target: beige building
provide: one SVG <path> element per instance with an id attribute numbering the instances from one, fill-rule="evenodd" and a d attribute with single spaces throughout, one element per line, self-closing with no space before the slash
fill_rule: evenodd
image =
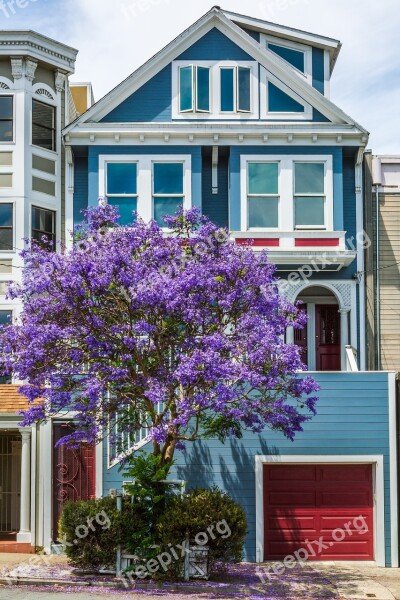
<path id="1" fill-rule="evenodd" d="M 368 368 L 372 370 L 376 369 L 400 371 L 400 156 L 375 156 L 370 153 L 365 154 L 365 228 L 371 243 L 366 249 L 366 299 L 367 321 L 367 358 Z"/>

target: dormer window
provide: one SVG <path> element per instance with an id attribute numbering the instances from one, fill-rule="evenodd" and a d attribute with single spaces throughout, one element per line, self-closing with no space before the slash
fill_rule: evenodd
<path id="1" fill-rule="evenodd" d="M 210 70 L 208 67 L 190 65 L 179 68 L 179 104 L 181 113 L 194 112 L 208 113 L 210 110 Z"/>
<path id="2" fill-rule="evenodd" d="M 312 85 L 312 47 L 292 40 L 284 39 L 271 35 L 261 34 L 261 44 L 273 53 L 281 58 L 300 74 Z"/>
<path id="3" fill-rule="evenodd" d="M 227 119 L 259 119 L 259 89 L 258 66 L 257 62 L 239 61 L 200 61 L 194 64 L 188 61 L 175 61 L 173 65 L 172 80 L 172 109 L 173 119 Z"/>

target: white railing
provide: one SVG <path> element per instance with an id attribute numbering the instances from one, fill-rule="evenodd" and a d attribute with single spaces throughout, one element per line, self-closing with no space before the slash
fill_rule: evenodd
<path id="1" fill-rule="evenodd" d="M 351 346 L 346 346 L 346 370 L 349 372 L 357 372 L 359 371 L 357 363 L 357 351 Z"/>

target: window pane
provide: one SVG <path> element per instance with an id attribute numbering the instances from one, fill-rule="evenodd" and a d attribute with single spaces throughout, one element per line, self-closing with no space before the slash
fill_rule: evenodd
<path id="1" fill-rule="evenodd" d="M 263 197 L 251 197 L 249 200 L 249 228 L 274 228 L 278 227 L 278 203 L 279 201 L 277 197 L 271 197 L 267 198 Z"/>
<path id="2" fill-rule="evenodd" d="M 0 96 L 0 119 L 8 119 L 12 120 L 13 118 L 13 98 L 10 96 Z"/>
<path id="3" fill-rule="evenodd" d="M 278 163 L 248 163 L 249 185 L 249 194 L 278 194 Z"/>
<path id="4" fill-rule="evenodd" d="M 295 194 L 324 194 L 324 173 L 325 171 L 323 163 L 295 163 Z"/>
<path id="5" fill-rule="evenodd" d="M 0 121 L 0 141 L 5 142 L 9 141 L 13 141 L 13 121 Z"/>
<path id="6" fill-rule="evenodd" d="M 183 194 L 183 163 L 154 163 L 154 194 Z"/>
<path id="7" fill-rule="evenodd" d="M 0 227 L 12 227 L 13 223 L 13 208 L 12 204 L 6 203 L 0 203 Z"/>
<path id="8" fill-rule="evenodd" d="M 8 310 L 0 310 L 0 326 L 8 325 L 11 323 L 12 315 L 12 311 Z"/>
<path id="9" fill-rule="evenodd" d="M 134 217 L 132 213 L 137 211 L 137 198 L 108 198 L 108 205 L 116 206 L 119 210 L 120 217 L 118 221 L 120 225 L 130 225 L 135 221 Z"/>
<path id="10" fill-rule="evenodd" d="M 295 222 L 296 226 L 308 226 L 306 225 L 315 226 L 324 226 L 324 213 L 325 199 L 322 197 L 295 197 Z"/>
<path id="11" fill-rule="evenodd" d="M 32 134 L 32 144 L 51 150 L 55 150 L 55 107 L 33 100 Z"/>
<path id="12" fill-rule="evenodd" d="M 268 112 L 273 112 L 304 113 L 305 109 L 303 105 L 298 102 L 279 88 L 270 82 L 268 82 Z"/>
<path id="13" fill-rule="evenodd" d="M 193 67 L 191 66 L 180 68 L 180 111 L 189 111 L 193 110 Z"/>
<path id="14" fill-rule="evenodd" d="M 180 208 L 182 208 L 183 202 L 182 198 L 178 198 L 174 197 L 172 198 L 164 197 L 162 198 L 154 198 L 154 219 L 161 227 L 166 227 L 166 224 L 163 219 L 164 216 L 171 216 L 175 215 Z"/>
<path id="15" fill-rule="evenodd" d="M 221 71 L 221 112 L 234 112 L 234 68 L 222 68 Z"/>
<path id="16" fill-rule="evenodd" d="M 241 111 L 250 112 L 251 108 L 251 91 L 250 87 L 251 76 L 250 78 L 251 72 L 250 68 L 239 67 L 238 72 L 238 109 Z"/>
<path id="17" fill-rule="evenodd" d="M 0 228 L 0 250 L 13 250 L 13 232 L 12 228 Z"/>
<path id="18" fill-rule="evenodd" d="M 205 67 L 197 67 L 197 109 L 200 111 L 209 112 L 210 108 L 210 79 L 209 68 Z"/>
<path id="19" fill-rule="evenodd" d="M 32 229 L 38 230 L 44 234 L 49 234 L 51 235 L 55 233 L 55 228 L 54 226 L 55 222 L 55 218 L 54 212 L 49 210 L 43 209 L 36 207 L 32 207 Z"/>
<path id="20" fill-rule="evenodd" d="M 122 194 L 120 195 L 130 194 L 135 195 L 137 192 L 137 167 L 136 163 L 107 163 L 107 194 Z"/>
<path id="21" fill-rule="evenodd" d="M 305 57 L 303 52 L 281 46 L 276 44 L 268 43 L 268 48 L 285 60 L 304 73 L 305 69 Z"/>

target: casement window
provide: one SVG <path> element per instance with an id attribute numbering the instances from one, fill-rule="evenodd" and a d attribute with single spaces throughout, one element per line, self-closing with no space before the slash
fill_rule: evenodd
<path id="1" fill-rule="evenodd" d="M 221 112 L 251 112 L 251 69 L 248 67 L 234 66 L 236 67 L 220 67 L 220 92 L 221 104 L 220 108 Z"/>
<path id="2" fill-rule="evenodd" d="M 32 226 L 31 237 L 37 244 L 43 244 L 46 249 L 54 251 L 56 250 L 56 213 L 51 210 L 33 206 L 32 209 Z M 44 235 L 47 238 L 48 242 L 44 245 L 43 240 Z"/>
<path id="3" fill-rule="evenodd" d="M 13 314 L 11 310 L 0 310 L 0 327 L 6 326 L 11 324 L 12 322 L 12 316 Z M 11 384 L 12 380 L 10 376 L 0 376 L 0 385 Z"/>
<path id="4" fill-rule="evenodd" d="M 179 108 L 181 113 L 190 112 L 210 112 L 210 68 L 201 66 L 188 65 L 179 68 Z"/>
<path id="5" fill-rule="evenodd" d="M 261 156 L 241 156 L 241 230 L 277 230 L 289 232 L 296 230 L 318 230 L 333 231 L 333 177 L 331 156 Z"/>
<path id="6" fill-rule="evenodd" d="M 14 136 L 14 121 L 13 96 L 2 95 L 0 98 L 0 142 L 13 142 Z"/>
<path id="7" fill-rule="evenodd" d="M 325 228 L 325 206 L 326 202 L 325 179 L 325 164 L 317 162 L 296 162 L 294 165 L 294 184 L 295 228 Z"/>
<path id="8" fill-rule="evenodd" d="M 173 215 L 182 207 L 189 209 L 192 205 L 192 193 L 191 186 L 192 176 L 191 155 L 100 155 L 99 160 L 99 195 L 106 198 L 108 203 L 118 207 L 120 215 L 120 224 L 129 226 L 134 220 L 133 212 L 137 213 L 146 223 L 154 218 L 161 227 L 167 228 L 164 217 Z"/>
<path id="9" fill-rule="evenodd" d="M 56 108 L 53 106 L 34 99 L 32 107 L 32 144 L 39 147 L 56 152 Z"/>
<path id="10" fill-rule="evenodd" d="M 174 215 L 184 204 L 184 165 L 180 162 L 175 163 L 155 162 L 153 165 L 153 204 L 154 218 L 160 226 L 166 227 L 164 217 Z"/>
<path id="11" fill-rule="evenodd" d="M 247 171 L 248 181 L 248 228 L 277 228 L 279 223 L 279 187 L 278 183 L 279 167 L 279 162 L 249 162 Z"/>
<path id="12" fill-rule="evenodd" d="M 12 203 L 0 203 L 0 251 L 13 251 L 13 243 L 14 237 L 13 233 L 14 219 L 14 208 Z"/>
<path id="13" fill-rule="evenodd" d="M 106 196 L 109 204 L 115 206 L 119 209 L 120 219 L 120 223 L 123 225 L 131 224 L 134 219 L 133 212 L 137 212 L 137 203 L 138 199 L 137 186 L 137 162 L 126 162 L 122 163 L 116 162 L 107 162 L 106 181 Z"/>
<path id="14" fill-rule="evenodd" d="M 174 61 L 172 67 L 172 113 L 173 119 L 257 119 L 259 115 L 259 89 L 258 64 L 254 61 L 199 61 L 196 65 L 186 61 Z"/>

